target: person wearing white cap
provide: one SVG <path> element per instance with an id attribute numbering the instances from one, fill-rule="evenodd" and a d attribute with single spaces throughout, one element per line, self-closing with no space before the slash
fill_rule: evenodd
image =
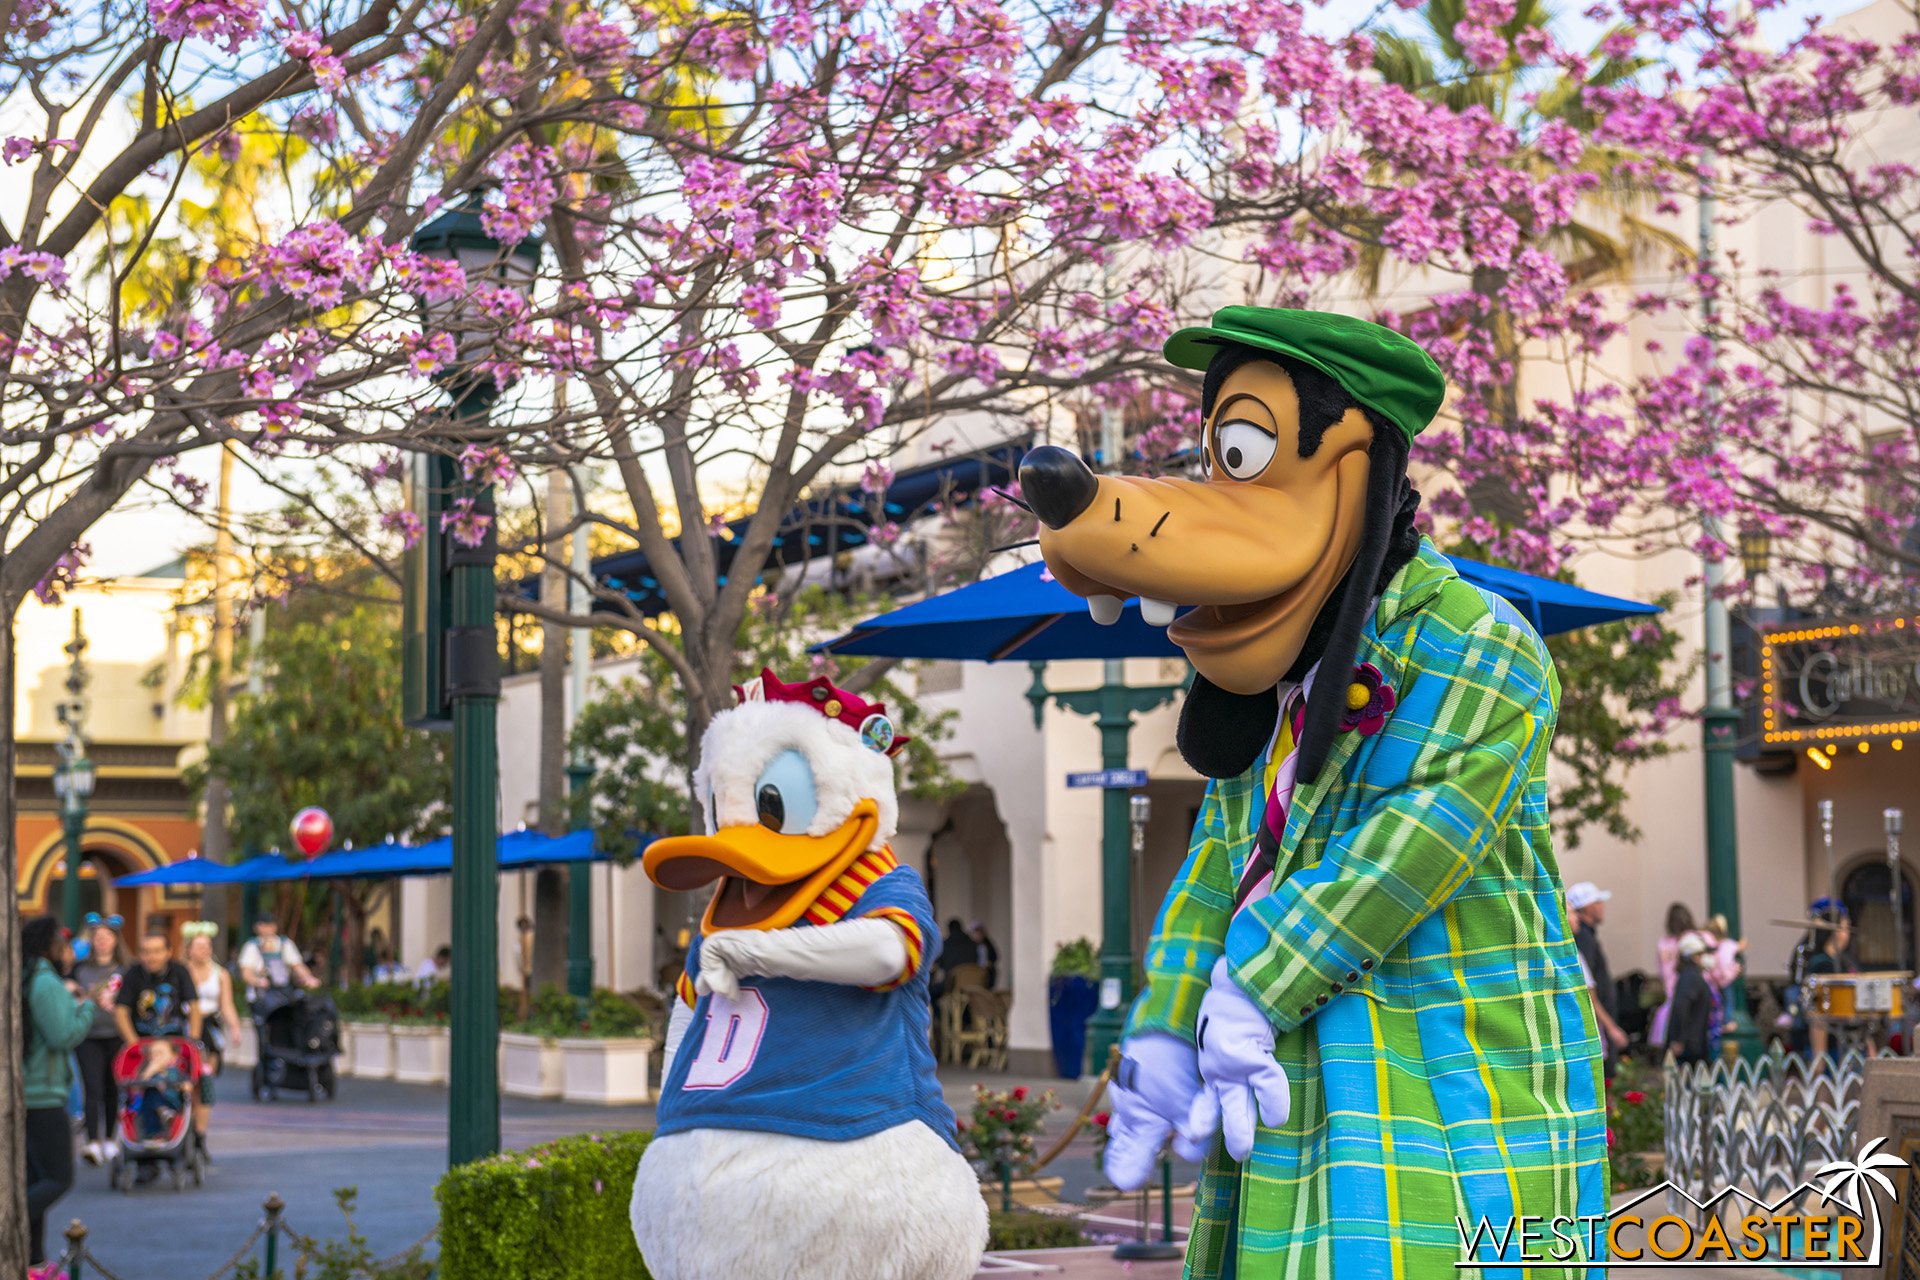
<path id="1" fill-rule="evenodd" d="M 1707 980 L 1702 968 L 1714 960 L 1714 948 L 1703 933 L 1693 932 L 1682 938 L 1679 945 L 1679 964 L 1668 1022 L 1666 1047 L 1669 1054 L 1682 1066 L 1711 1061 L 1715 1054 L 1715 1044 L 1722 1019 L 1718 994 Z"/>
<path id="2" fill-rule="evenodd" d="M 1612 895 L 1588 880 L 1571 885 L 1565 892 L 1568 912 L 1575 925 L 1574 941 L 1587 973 L 1593 996 L 1595 1015 L 1606 1044 L 1605 1071 L 1610 1078 L 1619 1052 L 1627 1046 L 1627 1037 L 1616 1021 L 1616 991 L 1605 954 L 1597 935 L 1597 926 L 1604 920 L 1606 903 Z"/>

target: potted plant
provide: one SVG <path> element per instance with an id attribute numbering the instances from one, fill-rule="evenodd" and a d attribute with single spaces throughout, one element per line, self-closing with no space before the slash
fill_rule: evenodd
<path id="1" fill-rule="evenodd" d="M 1057 1072 L 1062 1079 L 1075 1080 L 1083 1074 L 1088 1022 L 1098 1005 L 1099 962 L 1092 940 L 1083 937 L 1057 946 L 1051 965 L 1049 983 L 1049 1014 L 1052 1051 Z"/>
<path id="2" fill-rule="evenodd" d="M 970 1119 L 959 1121 L 957 1134 L 963 1153 L 973 1162 L 981 1176 L 983 1194 L 1004 1213 L 1016 1204 L 1031 1206 L 1057 1202 L 1064 1181 L 1059 1177 L 1029 1178 L 1036 1154 L 1035 1140 L 1044 1128 L 1045 1116 L 1059 1105 L 1051 1090 L 1035 1093 L 1023 1085 L 1001 1092 L 976 1083 L 974 1108 Z"/>
<path id="3" fill-rule="evenodd" d="M 563 1096 L 567 1101 L 614 1105 L 643 1102 L 649 1100 L 649 1066 L 654 1045 L 648 1016 L 637 1004 L 610 990 L 596 989 L 587 1004 L 585 1019 L 577 1019 L 573 1032 L 558 1041 L 563 1063 Z"/>
<path id="4" fill-rule="evenodd" d="M 446 981 L 436 981 L 416 993 L 404 1011 L 395 1015 L 389 1026 L 393 1040 L 394 1078 L 406 1083 L 445 1084 L 449 1079 L 450 1039 L 448 1020 L 450 986 Z"/>
<path id="5" fill-rule="evenodd" d="M 500 1037 L 500 1081 L 502 1091 L 513 1096 L 539 1098 L 561 1097 L 564 1079 L 559 1037 L 570 1034 L 579 1021 L 576 1001 L 559 988 L 543 985 L 532 1001 L 528 1016 L 506 1023 Z"/>
<path id="6" fill-rule="evenodd" d="M 348 987 L 335 992 L 336 1005 L 341 1016 L 344 1060 L 350 1074 L 358 1078 L 387 1079 L 394 1075 L 394 1057 L 391 1031 L 392 1009 L 410 997 L 410 989 L 400 984 L 377 984 L 369 987 Z"/>

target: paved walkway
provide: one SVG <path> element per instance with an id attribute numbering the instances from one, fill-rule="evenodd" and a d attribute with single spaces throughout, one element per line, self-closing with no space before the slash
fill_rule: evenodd
<path id="1" fill-rule="evenodd" d="M 223 1265 L 260 1220 L 262 1201 L 272 1192 L 284 1199 L 286 1222 L 299 1233 L 334 1240 L 345 1234 L 332 1194 L 337 1187 L 357 1187 L 356 1224 L 377 1256 L 397 1253 L 424 1237 L 436 1225 L 433 1186 L 445 1169 L 445 1090 L 347 1078 L 335 1103 L 280 1102 L 264 1104 L 241 1098 L 240 1077 L 231 1072 L 222 1082 L 227 1096 L 215 1109 L 211 1142 L 216 1163 L 204 1187 L 174 1192 L 165 1180 L 127 1194 L 107 1189 L 105 1170 L 80 1167 L 77 1188 L 49 1214 L 54 1236 L 75 1216 L 87 1223 L 91 1250 L 123 1280 L 202 1280 Z M 1084 1226 L 1099 1243 L 1084 1249 L 1001 1255 L 989 1260 L 980 1277 L 1043 1276 L 1140 1280 L 1177 1280 L 1179 1262 L 1118 1262 L 1111 1257 L 1113 1242 L 1138 1236 L 1138 1200 L 1130 1199 L 1093 1207 Z M 582 1131 L 650 1128 L 654 1118 L 651 1106 L 614 1108 L 506 1098 L 502 1102 L 503 1142 L 514 1149 Z M 971 1110 L 973 1082 L 985 1078 L 995 1087 L 1054 1088 L 1063 1105 L 1052 1117 L 1052 1134 L 1060 1132 L 1084 1101 L 1092 1080 L 1067 1082 L 943 1073 L 948 1101 L 963 1115 Z M 1090 1138 L 1082 1136 L 1045 1171 L 1062 1178 L 1064 1199 L 1077 1202 L 1098 1181 Z M 1687 1270 L 1692 1280 L 1753 1280 L 1772 1272 Z M 1607 1273 L 1616 1280 L 1662 1280 L 1671 1270 L 1624 1268 Z M 1183 1238 L 1188 1203 L 1176 1198 L 1176 1235 Z M 1191 1184 L 1197 1170 L 1177 1166 L 1176 1185 Z M 1150 1214 L 1158 1238 L 1158 1199 Z"/>

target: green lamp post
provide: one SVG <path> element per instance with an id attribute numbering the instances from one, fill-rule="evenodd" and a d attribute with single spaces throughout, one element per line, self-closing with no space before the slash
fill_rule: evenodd
<path id="1" fill-rule="evenodd" d="M 437 520 L 422 530 L 421 542 L 432 542 L 439 556 L 426 565 L 437 581 L 418 583 L 430 597 L 444 582 L 445 602 L 433 601 L 422 641 L 437 664 L 438 688 L 420 689 L 436 713 L 445 706 L 452 729 L 452 938 L 449 1163 L 457 1166 L 499 1150 L 497 959 L 497 709 L 501 672 L 495 623 L 495 538 L 492 487 L 485 477 L 460 474 L 443 458 L 433 478 L 452 520 L 444 531 Z M 413 252 L 458 262 L 471 282 L 530 293 L 541 261 L 543 244 L 534 236 L 508 247 L 487 234 L 481 218 L 482 196 L 476 192 L 420 229 L 410 242 Z M 422 299 L 423 326 L 429 335 L 451 334 L 457 358 L 435 378 L 451 398 L 457 436 L 481 437 L 499 387 L 492 375 L 476 368 L 488 355 L 492 335 L 475 298 L 468 291 L 449 298 Z M 463 525 L 471 532 L 466 539 L 454 536 Z"/>
<path id="2" fill-rule="evenodd" d="M 1742 937 L 1734 764 L 1740 719 L 1732 694 L 1730 617 L 1725 597 L 1728 566 L 1723 556 L 1705 560 L 1703 626 L 1706 703 L 1701 715 L 1703 739 L 1705 820 L 1709 910 L 1726 918 L 1729 937 Z M 1743 978 L 1736 977 L 1726 991 L 1727 1042 L 1737 1046 L 1741 1056 L 1750 1060 L 1760 1055 L 1761 1036 L 1750 1015 Z M 1702 180 L 1698 205 L 1698 259 L 1701 278 L 1711 278 L 1715 269 L 1715 200 L 1710 175 Z M 1717 363 L 1718 322 L 1714 289 L 1702 291 L 1702 332 Z M 1718 395 L 1716 383 L 1709 379 L 1706 390 L 1709 421 Z M 1704 532 L 1716 540 L 1722 532 L 1718 518 L 1708 516 Z M 1742 549 L 1750 558 L 1761 553 L 1757 540 Z M 1763 558 L 1757 567 L 1764 572 Z"/>
<path id="3" fill-rule="evenodd" d="M 1088 1061 L 1096 1070 L 1105 1064 L 1111 1047 L 1118 1045 L 1135 991 L 1135 958 L 1132 951 L 1133 905 L 1133 857 L 1128 788 L 1116 785 L 1103 786 L 1102 827 L 1102 932 L 1099 1005 L 1088 1026 Z M 1034 679 L 1026 695 L 1032 706 L 1036 728 L 1042 727 L 1045 707 L 1049 699 L 1066 711 L 1093 716 L 1101 737 L 1103 774 L 1126 770 L 1133 717 L 1169 703 L 1185 686 L 1181 684 L 1131 688 L 1124 683 L 1124 663 L 1117 658 L 1106 661 L 1103 684 L 1095 689 L 1062 693 L 1050 691 L 1044 682 L 1045 663 L 1030 663 Z"/>
<path id="4" fill-rule="evenodd" d="M 56 708 L 57 717 L 68 733 L 58 747 L 60 759 L 53 776 L 53 786 L 60 808 L 66 852 L 66 864 L 61 911 L 67 928 L 77 935 L 82 923 L 82 898 L 83 836 L 96 777 L 94 762 L 88 758 L 84 726 L 87 708 L 84 692 L 89 679 L 82 657 L 88 645 L 82 631 L 81 611 L 76 608 L 73 615 L 73 637 L 64 648 L 70 657 L 69 672 L 65 684 L 68 696 Z"/>

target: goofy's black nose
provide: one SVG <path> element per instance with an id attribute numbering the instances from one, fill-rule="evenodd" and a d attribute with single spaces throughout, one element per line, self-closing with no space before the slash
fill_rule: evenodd
<path id="1" fill-rule="evenodd" d="M 1062 528 L 1084 512 L 1094 501 L 1098 486 L 1097 478 L 1076 454 L 1056 446 L 1042 446 L 1027 452 L 1020 465 L 1019 477 L 1023 495 L 1040 521 L 1052 530 Z"/>

